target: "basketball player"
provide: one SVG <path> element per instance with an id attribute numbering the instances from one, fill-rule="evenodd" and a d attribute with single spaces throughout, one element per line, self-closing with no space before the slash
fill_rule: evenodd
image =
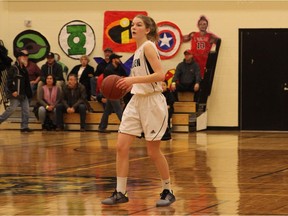
<path id="1" fill-rule="evenodd" d="M 205 16 L 201 16 L 199 20 L 198 19 L 198 24 L 199 32 L 192 32 L 187 35 L 183 35 L 183 42 L 187 42 L 191 40 L 191 52 L 192 50 L 194 60 L 199 64 L 200 70 L 200 74 L 202 79 L 204 78 L 204 74 L 206 69 L 206 64 L 208 57 L 210 51 L 213 45 L 217 42 L 218 38 L 214 34 L 210 33 L 207 32 L 208 25 L 208 21 Z"/>
<path id="2" fill-rule="evenodd" d="M 163 73 L 159 55 L 155 43 L 158 38 L 157 26 L 152 18 L 142 15 L 137 15 L 132 22 L 131 30 L 132 36 L 135 40 L 138 48 L 135 52 L 130 77 L 122 78 L 117 82 L 117 86 L 122 89 L 131 89 L 132 97 L 125 109 L 122 118 L 119 129 L 117 144 L 117 160 L 116 158 L 117 184 L 116 189 L 110 197 L 102 201 L 102 204 L 111 205 L 128 202 L 129 201 L 126 190 L 129 165 L 129 149 L 136 136 L 141 136 L 141 133 L 144 132 L 146 141 L 148 154 L 154 163 L 160 174 L 162 181 L 163 190 L 156 204 L 157 207 L 168 206 L 176 200 L 171 190 L 169 168 L 167 161 L 160 149 L 160 145 L 161 139 L 166 130 L 168 121 L 168 114 L 166 100 L 162 93 L 161 81 L 165 80 L 165 73 Z"/>

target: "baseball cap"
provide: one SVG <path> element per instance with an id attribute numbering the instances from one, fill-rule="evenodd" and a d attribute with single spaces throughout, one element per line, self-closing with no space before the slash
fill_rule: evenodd
<path id="1" fill-rule="evenodd" d="M 17 58 L 21 56 L 28 56 L 29 55 L 27 51 L 26 50 L 22 50 L 16 53 L 15 54 L 16 59 Z"/>
<path id="2" fill-rule="evenodd" d="M 117 58 L 121 58 L 123 56 L 119 55 L 118 55 L 114 53 L 112 53 L 109 58 L 111 60 Z"/>
<path id="3" fill-rule="evenodd" d="M 47 58 L 54 58 L 54 53 L 50 52 L 49 52 L 46 57 Z"/>
<path id="4" fill-rule="evenodd" d="M 113 52 L 112 48 L 108 47 L 104 49 L 104 52 L 109 52 L 107 51 Z"/>
<path id="5" fill-rule="evenodd" d="M 184 51 L 184 55 L 188 54 L 192 55 L 192 51 L 189 49 L 188 49 Z"/>

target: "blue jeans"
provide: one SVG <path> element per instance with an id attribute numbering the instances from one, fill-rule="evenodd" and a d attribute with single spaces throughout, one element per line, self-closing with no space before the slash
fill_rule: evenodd
<path id="1" fill-rule="evenodd" d="M 105 130 L 107 128 L 109 115 L 114 111 L 116 114 L 119 120 L 121 121 L 123 110 L 121 106 L 120 100 L 107 100 L 107 104 L 106 102 L 105 107 L 101 120 L 101 121 L 99 125 L 99 129 L 101 130 Z"/>
<path id="2" fill-rule="evenodd" d="M 55 117 L 56 113 L 56 109 L 54 109 L 54 110 L 50 112 L 46 110 L 44 106 L 40 106 L 38 111 L 39 121 L 43 124 L 44 124 L 46 117 L 46 115 L 49 115 L 49 117 L 53 122 L 55 125 L 56 123 Z"/>
<path id="3" fill-rule="evenodd" d="M 21 119 L 22 117 L 21 125 L 21 129 L 23 129 L 28 128 L 29 116 L 29 101 L 27 97 L 26 96 L 20 99 L 16 98 L 10 98 L 10 105 L 0 116 L 0 124 L 10 117 L 19 105 L 20 105 L 21 109 Z"/>
<path id="4" fill-rule="evenodd" d="M 67 113 L 67 111 L 66 107 L 62 104 L 58 104 L 56 107 L 56 124 L 58 128 L 64 128 L 63 114 L 66 113 Z M 86 125 L 86 106 L 85 104 L 81 104 L 76 108 L 75 112 L 80 114 L 80 125 L 81 129 L 85 129 Z"/>

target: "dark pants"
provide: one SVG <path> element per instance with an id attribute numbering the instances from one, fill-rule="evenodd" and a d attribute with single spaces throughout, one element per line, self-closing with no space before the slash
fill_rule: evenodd
<path id="1" fill-rule="evenodd" d="M 58 128 L 64 128 L 63 115 L 65 113 L 67 113 L 67 111 L 66 107 L 62 104 L 58 104 L 56 107 L 56 124 Z M 85 129 L 86 125 L 86 108 L 85 104 L 81 104 L 76 108 L 75 112 L 80 114 L 80 123 L 81 129 Z"/>
<path id="2" fill-rule="evenodd" d="M 121 105 L 120 100 L 107 100 L 107 104 L 106 102 L 105 107 L 101 120 L 101 121 L 99 125 L 99 129 L 101 130 L 105 130 L 107 128 L 109 115 L 114 111 L 121 122 L 122 114 L 123 110 Z"/>
<path id="3" fill-rule="evenodd" d="M 178 83 L 176 85 L 176 90 L 174 92 L 174 97 L 177 102 L 178 100 L 178 92 L 194 92 L 194 87 L 195 83 L 186 84 L 182 84 Z M 197 102 L 198 95 L 197 93 L 199 92 L 195 92 L 194 95 L 194 101 Z"/>

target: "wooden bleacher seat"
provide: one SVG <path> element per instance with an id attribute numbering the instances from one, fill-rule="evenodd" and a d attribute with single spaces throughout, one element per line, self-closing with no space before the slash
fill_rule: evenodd
<path id="1" fill-rule="evenodd" d="M 187 101 L 192 102 L 194 101 L 194 93 L 192 92 L 179 92 L 177 93 L 178 95 L 178 101 L 183 102 L 189 102 Z"/>
<path id="2" fill-rule="evenodd" d="M 174 113 L 191 113 L 196 112 L 196 103 L 194 102 L 175 102 L 174 105 Z"/>
<path id="3" fill-rule="evenodd" d="M 103 112 L 104 110 L 103 105 L 100 103 L 96 101 L 89 101 L 89 103 L 92 109 L 96 112 Z"/>
<path id="4" fill-rule="evenodd" d="M 87 113 L 86 116 L 86 123 L 89 124 L 99 124 L 101 120 L 102 114 L 103 113 Z M 79 124 L 80 122 L 80 116 L 78 113 L 75 113 L 71 114 L 64 114 L 64 123 L 67 124 Z M 109 115 L 109 124 L 120 124 L 120 122 L 116 114 L 115 113 L 111 113 L 113 114 Z"/>
<path id="5" fill-rule="evenodd" d="M 191 116 L 195 114 L 196 106 L 195 102 L 188 101 L 184 102 L 180 101 L 181 102 L 175 102 L 174 107 L 175 112 L 174 113 L 172 119 L 173 132 L 189 132 L 189 123 L 191 126 Z M 94 109 L 95 113 L 87 113 L 86 120 L 87 126 L 87 130 L 97 131 L 103 112 L 103 107 L 101 103 L 95 101 L 91 101 L 90 104 L 93 109 Z M 80 118 L 79 114 L 75 113 L 73 114 L 64 114 L 64 122 L 66 125 L 67 130 L 74 130 L 79 131 Z M 6 124 L 1 124 L 0 128 L 11 129 L 19 129 L 20 126 L 19 121 L 21 121 L 20 114 L 14 113 L 14 118 L 6 122 Z M 109 121 L 107 129 L 115 132 L 118 130 L 120 122 L 116 114 L 112 113 L 109 117 Z M 40 122 L 36 119 L 34 115 L 31 110 L 31 117 L 29 120 L 29 126 L 33 129 L 37 129 L 41 130 L 41 126 Z"/>

